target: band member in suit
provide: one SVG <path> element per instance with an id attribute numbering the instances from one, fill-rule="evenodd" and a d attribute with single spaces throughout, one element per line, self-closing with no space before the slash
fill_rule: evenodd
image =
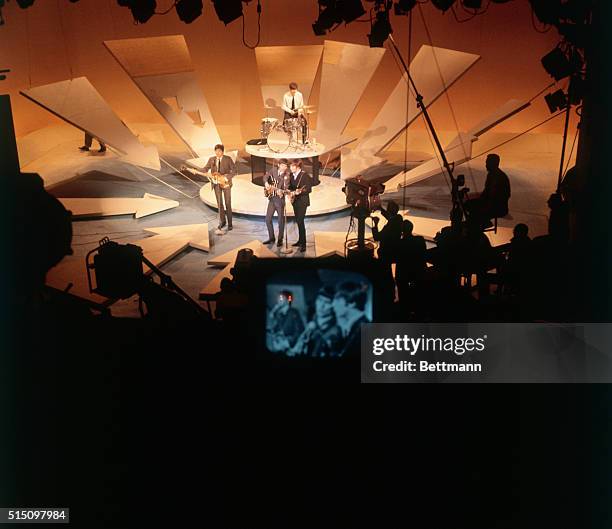
<path id="1" fill-rule="evenodd" d="M 336 351 L 337 356 L 355 355 L 359 353 L 361 326 L 362 323 L 370 323 L 366 314 L 367 292 L 367 285 L 360 284 L 353 281 L 346 281 L 337 286 L 333 302 L 333 307 L 336 317 L 337 323 L 341 329 L 344 342 L 343 346 Z"/>
<path id="2" fill-rule="evenodd" d="M 220 223 L 217 229 L 222 229 L 226 224 L 226 215 L 227 219 L 228 232 L 233 229 L 232 223 L 231 192 L 232 180 L 235 173 L 235 164 L 231 157 L 224 155 L 224 145 L 218 143 L 215 147 L 215 156 L 211 157 L 201 171 L 205 173 L 210 170 L 212 174 L 219 173 L 227 178 L 229 182 L 229 187 L 223 188 L 211 179 L 218 207 Z"/>
<path id="3" fill-rule="evenodd" d="M 292 203 L 296 222 L 298 229 L 299 236 L 298 241 L 292 245 L 298 247 L 301 252 L 306 252 L 306 235 L 305 222 L 306 210 L 310 204 L 309 195 L 313 184 L 311 176 L 302 169 L 302 160 L 298 159 L 293 159 L 290 165 L 291 179 L 289 189 L 294 192 Z"/>
<path id="4" fill-rule="evenodd" d="M 274 352 L 287 352 L 293 347 L 304 330 L 304 324 L 298 310 L 292 307 L 293 295 L 291 291 L 284 290 L 279 293 L 279 297 L 277 303 L 272 309 L 268 315 L 267 334 L 267 345 L 270 350 Z"/>
<path id="5" fill-rule="evenodd" d="M 269 199 L 266 215 L 266 225 L 268 230 L 269 238 L 262 244 L 269 244 L 274 243 L 275 239 L 273 225 L 273 221 L 274 211 L 278 216 L 278 222 L 279 234 L 277 242 L 278 247 L 282 246 L 285 226 L 285 195 L 289 188 L 291 180 L 291 176 L 288 170 L 288 159 L 278 159 L 278 167 L 272 168 L 271 172 L 267 174 L 264 179 L 264 186 L 269 193 L 268 198 Z"/>
<path id="6" fill-rule="evenodd" d="M 284 120 L 298 117 L 300 111 L 304 106 L 303 94 L 299 92 L 297 83 L 291 82 L 289 85 L 289 91 L 284 94 L 282 108 L 284 112 Z"/>

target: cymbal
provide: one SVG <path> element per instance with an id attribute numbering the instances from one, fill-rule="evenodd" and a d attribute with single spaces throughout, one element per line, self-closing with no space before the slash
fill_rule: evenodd
<path id="1" fill-rule="evenodd" d="M 305 105 L 301 108 L 305 109 L 309 109 L 316 108 L 316 106 L 314 105 Z"/>
<path id="2" fill-rule="evenodd" d="M 310 110 L 312 111 L 307 111 L 306 114 L 313 114 L 317 112 L 316 110 Z"/>

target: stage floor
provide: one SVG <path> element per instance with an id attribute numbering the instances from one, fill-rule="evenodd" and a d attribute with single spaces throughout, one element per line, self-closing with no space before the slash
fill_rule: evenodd
<path id="1" fill-rule="evenodd" d="M 69 125 L 58 125 L 37 131 L 18 140 L 22 170 L 40 173 L 52 194 L 60 197 L 73 198 L 142 199 L 144 192 L 178 202 L 180 206 L 140 218 L 128 213 L 111 217 L 80 219 L 73 223 L 73 255 L 65 258 L 59 266 L 51 270 L 48 276 L 49 283 L 62 289 L 75 280 L 73 272 L 85 273 L 84 255 L 97 246 L 104 235 L 121 243 L 135 242 L 154 235 L 145 229 L 207 223 L 211 229 L 209 252 L 188 248 L 161 267 L 194 299 L 219 276 L 222 269 L 207 263 L 252 241 L 268 239 L 263 216 L 265 205 L 262 188 L 246 182 L 264 202 L 253 215 L 236 213 L 233 231 L 220 236 L 213 232 L 218 220 L 217 211 L 200 199 L 200 186 L 210 189 L 203 179 L 190 182 L 165 165 L 162 171 L 149 174 L 122 162 L 110 150 L 102 157 L 95 152 L 83 153 L 76 148 L 82 143 L 82 135 Z M 547 135 L 521 138 L 519 145 L 510 144 L 498 150 L 502 156 L 504 170 L 510 175 L 512 183 L 511 216 L 500 220 L 500 226 L 510 229 L 518 222 L 526 222 L 533 236 L 546 232 L 547 215 L 546 200 L 555 187 L 558 164 L 558 138 Z M 409 212 L 409 218 L 438 223 L 448 218 L 450 203 L 446 181 L 442 176 L 434 176 L 392 196 Z M 328 233 L 335 252 L 336 238 L 342 243 L 349 225 L 349 210 L 343 209 L 334 213 L 312 216 L 306 221 L 307 243 L 306 253 L 295 252 L 291 257 L 314 257 L 326 252 L 326 244 L 317 249 L 314 242 Z M 172 132 L 164 125 L 143 124 L 132 127 L 157 145 L 163 157 L 176 167 L 190 157 L 182 145 L 171 142 Z M 471 188 L 481 189 L 485 176 L 482 157 L 473 163 L 471 170 L 462 167 Z M 114 304 L 112 310 L 115 315 L 138 317 L 138 303 L 134 297 Z M 340 207 L 342 180 L 333 179 L 333 192 Z M 297 241 L 297 229 L 293 220 L 289 225 L 289 242 Z M 247 174 L 250 168 L 243 160 L 238 163 L 238 173 Z M 506 139 L 508 135 L 497 135 L 480 148 Z M 400 169 L 402 153 L 395 153 L 397 160 L 390 160 Z M 268 249 L 284 259 L 275 246 Z M 326 187 L 316 186 L 315 193 L 323 192 Z"/>
<path id="2" fill-rule="evenodd" d="M 264 195 L 264 187 L 252 183 L 250 174 L 238 174 L 233 180 L 231 200 L 233 213 L 254 216 L 265 216 L 269 200 Z M 346 202 L 346 196 L 342 190 L 344 183 L 340 178 L 325 176 L 320 176 L 320 184 L 313 187 L 310 196 L 310 205 L 307 211 L 307 217 L 322 215 L 338 212 L 350 208 Z M 207 205 L 216 210 L 217 206 L 214 191 L 211 185 L 204 185 L 200 190 L 200 198 Z M 293 207 L 287 207 L 287 217 L 294 217 Z"/>

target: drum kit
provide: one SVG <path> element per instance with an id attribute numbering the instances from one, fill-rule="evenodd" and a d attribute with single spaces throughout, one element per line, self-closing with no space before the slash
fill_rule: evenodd
<path id="1" fill-rule="evenodd" d="M 313 106 L 305 106 L 298 111 L 297 117 L 286 119 L 283 121 L 270 117 L 266 117 L 261 120 L 261 125 L 260 130 L 262 138 L 266 140 L 267 149 L 275 153 L 279 153 L 305 151 L 310 147 L 309 126 L 307 116 L 314 113 Z"/>

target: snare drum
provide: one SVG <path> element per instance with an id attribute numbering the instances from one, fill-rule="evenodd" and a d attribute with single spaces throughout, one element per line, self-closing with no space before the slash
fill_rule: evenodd
<path id="1" fill-rule="evenodd" d="M 267 138 L 271 131 L 278 121 L 279 120 L 275 118 L 268 117 L 262 118 L 261 122 L 260 131 L 262 138 Z"/>
<path id="2" fill-rule="evenodd" d="M 289 147 L 291 143 L 292 137 L 291 131 L 279 123 L 274 126 L 267 137 L 267 145 L 270 150 L 276 153 L 281 153 L 286 151 Z"/>

